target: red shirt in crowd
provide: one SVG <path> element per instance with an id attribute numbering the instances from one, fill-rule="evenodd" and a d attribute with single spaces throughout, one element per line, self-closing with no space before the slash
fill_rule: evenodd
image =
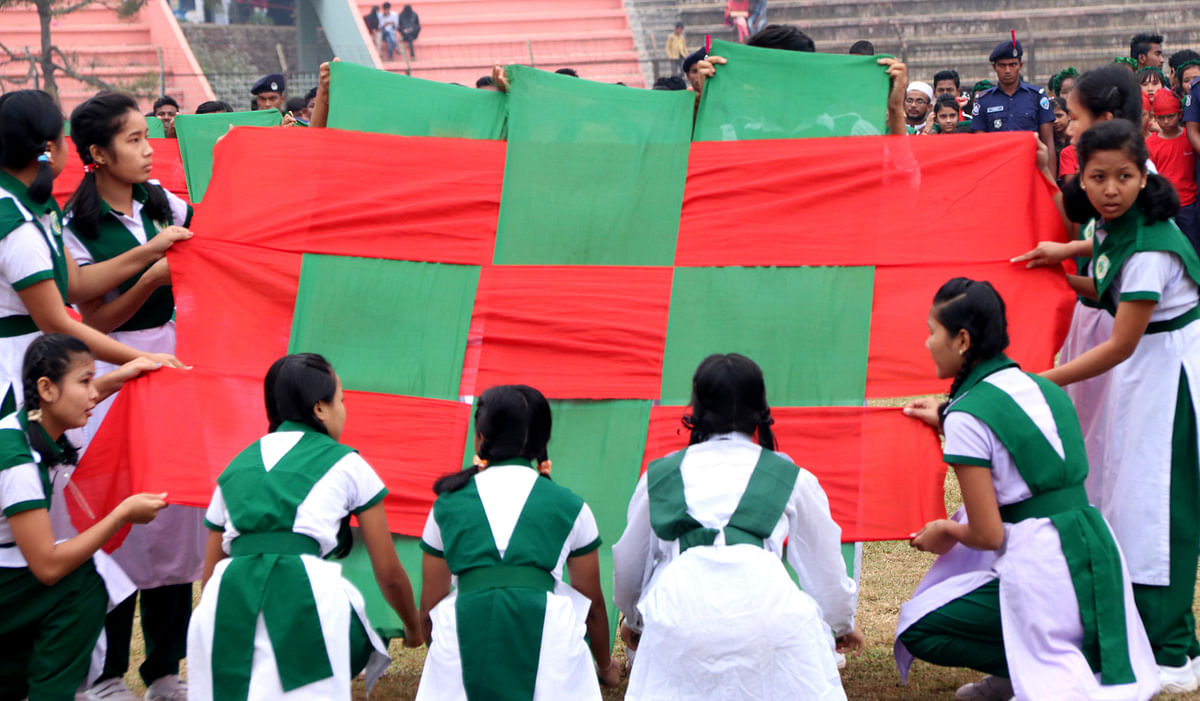
<path id="1" fill-rule="evenodd" d="M 1065 176 L 1078 173 L 1078 161 L 1074 144 L 1069 144 L 1063 148 L 1059 155 L 1059 160 L 1058 177 L 1061 178 Z"/>
<path id="2" fill-rule="evenodd" d="M 1196 158 L 1186 134 L 1182 130 L 1176 138 L 1163 138 L 1157 133 L 1152 134 L 1145 140 L 1151 159 L 1160 174 L 1167 178 L 1175 187 L 1180 199 L 1181 206 L 1186 206 L 1195 202 L 1197 197 Z"/>

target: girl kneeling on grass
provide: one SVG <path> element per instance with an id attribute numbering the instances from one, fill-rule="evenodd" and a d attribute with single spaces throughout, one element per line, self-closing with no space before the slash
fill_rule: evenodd
<path id="1" fill-rule="evenodd" d="M 954 378 L 948 402 L 940 406 L 932 399 L 915 400 L 904 411 L 945 432 L 944 458 L 954 469 L 961 488 L 965 513 L 928 523 L 912 538 L 912 547 L 940 555 L 913 597 L 901 610 L 894 653 L 904 677 L 914 657 L 945 666 L 969 667 L 992 675 L 958 690 L 958 699 L 1148 699 L 1158 690 L 1158 677 L 1121 554 L 1104 517 L 1089 503 L 1084 484 L 1089 465 L 1076 414 L 1066 393 L 1049 380 L 1024 372 L 1003 354 L 1008 342 L 1004 303 L 989 283 L 955 278 L 936 293 L 928 321 L 930 336 L 926 342 L 940 378 Z"/>
<path id="2" fill-rule="evenodd" d="M 375 472 L 353 449 L 337 443 L 347 420 L 340 380 L 326 360 L 316 353 L 284 356 L 273 364 L 264 380 L 269 433 L 237 456 L 222 473 L 204 521 L 212 530 L 208 539 L 203 596 L 191 619 L 188 638 L 189 700 L 198 701 L 350 701 L 352 679 L 365 668 L 368 690 L 389 664 L 387 649 L 367 620 L 362 595 L 341 574 L 340 565 L 322 558 L 346 556 L 350 547 L 349 516 L 355 514 L 382 594 L 403 621 L 407 648 L 423 643 L 410 581 L 395 552 L 382 502 L 387 490 Z"/>
<path id="3" fill-rule="evenodd" d="M 530 701 L 534 699 L 600 700 L 597 672 L 605 685 L 617 684 L 621 667 L 612 659 L 607 614 L 599 577 L 599 531 L 591 510 L 577 495 L 551 481 L 547 446 L 551 433 L 551 407 L 540 392 L 525 385 L 492 386 L 479 397 L 475 417 L 476 467 L 440 478 L 433 487 L 438 496 L 424 528 L 422 609 L 431 641 L 416 699 L 423 701 Z M 570 577 L 570 586 L 561 581 L 564 564 Z"/>
<path id="4" fill-rule="evenodd" d="M 141 494 L 129 497 L 95 525 L 75 537 L 56 544 L 49 515 L 53 480 L 60 465 L 72 465 L 77 458 L 75 449 L 64 437 L 65 430 L 84 426 L 97 401 L 115 391 L 124 381 L 156 366 L 151 361 L 139 358 L 98 379 L 94 379 L 94 359 L 85 343 L 63 334 L 48 334 L 33 340 L 25 354 L 23 378 L 24 398 L 23 408 L 0 419 L 0 611 L 0 698 L 42 701 L 71 701 L 87 675 L 91 653 L 102 630 L 109 597 L 92 559 L 102 545 L 125 525 L 150 522 L 165 505 L 165 494 Z"/>
<path id="5" fill-rule="evenodd" d="M 614 599 L 625 617 L 622 635 L 636 652 L 626 698 L 631 700 L 776 699 L 845 700 L 834 654 L 834 635 L 839 651 L 862 650 L 863 636 L 854 628 L 857 588 L 847 575 L 840 551 L 840 529 L 831 517 L 827 498 L 814 476 L 777 451 L 762 372 L 752 360 L 740 354 L 708 356 L 695 371 L 689 415 L 682 422 L 691 431 L 690 446 L 649 464 L 629 504 L 626 529 L 614 550 Z M 781 560 L 787 538 L 786 556 L 797 573 L 803 592 L 790 580 Z"/>

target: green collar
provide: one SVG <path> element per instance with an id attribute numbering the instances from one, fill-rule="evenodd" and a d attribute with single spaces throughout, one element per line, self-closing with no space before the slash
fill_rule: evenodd
<path id="1" fill-rule="evenodd" d="M 990 358 L 976 363 L 969 372 L 967 376 L 951 399 L 959 398 L 986 377 L 1001 370 L 1011 367 L 1019 367 L 1016 363 L 1002 353 Z"/>
<path id="2" fill-rule="evenodd" d="M 132 186 L 132 197 L 134 201 L 138 202 L 144 206 L 148 200 L 148 191 L 144 185 L 140 183 L 134 183 Z M 132 212 L 125 213 L 121 213 L 114 209 L 105 201 L 101 198 L 101 217 L 111 213 L 122 214 L 126 216 L 132 216 Z"/>
<path id="3" fill-rule="evenodd" d="M 52 197 L 40 204 L 34 203 L 30 198 L 27 186 L 9 173 L 0 170 L 0 187 L 12 194 L 24 207 L 36 216 L 51 212 L 57 205 Z"/>
<path id="4" fill-rule="evenodd" d="M 523 458 L 518 457 L 495 461 L 488 461 L 488 467 L 502 466 L 507 465 L 519 465 L 533 469 L 533 461 Z"/>
<path id="5" fill-rule="evenodd" d="M 1135 202 L 1125 213 L 1113 220 L 1103 220 L 1103 224 L 1099 225 L 1098 228 L 1105 232 L 1106 236 L 1126 234 L 1127 233 L 1136 233 L 1141 221 L 1141 209 Z"/>
<path id="6" fill-rule="evenodd" d="M 42 456 L 38 463 L 46 463 L 46 457 L 52 457 L 55 464 L 60 464 L 64 450 L 62 444 L 66 439 L 65 435 L 60 437 L 58 441 L 52 440 L 40 423 L 34 422 L 34 430 L 41 433 L 48 451 L 52 454 L 49 456 Z M 30 423 L 27 411 L 23 409 L 18 413 L 18 421 L 23 431 L 28 432 Z"/>
<path id="7" fill-rule="evenodd" d="M 281 423 L 275 432 L 285 432 L 296 431 L 320 435 L 328 437 L 327 433 L 322 432 L 307 424 L 302 422 L 288 420 Z"/>

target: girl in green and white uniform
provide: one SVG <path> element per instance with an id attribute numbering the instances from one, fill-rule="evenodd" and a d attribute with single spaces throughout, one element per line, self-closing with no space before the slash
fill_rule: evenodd
<path id="1" fill-rule="evenodd" d="M 1196 404 L 1200 388 L 1200 259 L 1171 219 L 1178 209 L 1178 196 L 1163 177 L 1146 171 L 1146 147 L 1138 129 L 1122 119 L 1097 124 L 1081 135 L 1076 146 L 1080 164 L 1079 189 L 1067 188 L 1066 197 L 1094 215 L 1093 263 L 1090 277 L 1068 276 L 1077 293 L 1096 299 L 1113 319 L 1111 338 L 1043 375 L 1061 386 L 1095 378 L 1106 385 L 1096 421 L 1103 427 L 1097 450 L 1089 452 L 1094 474 L 1088 485 L 1090 499 L 1108 519 L 1128 561 L 1137 604 L 1158 663 L 1164 691 L 1178 693 L 1197 689 L 1200 654 L 1192 611 L 1200 535 L 1200 427 Z"/>
<path id="2" fill-rule="evenodd" d="M 87 171 L 67 205 L 64 238 L 67 251 L 82 269 L 119 257 L 162 236 L 191 236 L 185 229 L 192 214 L 191 206 L 148 179 L 153 161 L 146 120 L 131 96 L 107 92 L 81 103 L 71 114 L 72 139 Z M 172 504 L 151 524 L 133 528 L 113 556 L 139 588 L 142 626 L 148 656 L 139 669 L 150 701 L 182 701 L 187 689 L 179 676 L 179 661 L 185 656 L 188 621 L 192 606 L 192 583 L 199 580 L 203 566 L 205 534 L 202 509 Z M 85 323 L 119 341 L 137 348 L 171 354 L 175 352 L 174 306 L 166 257 L 93 299 L 77 303 Z M 138 597 L 133 597 L 111 612 L 106 625 L 107 651 L 104 668 L 92 692 L 94 696 L 115 701 L 133 697 L 122 680 L 129 666 L 130 639 Z M 82 453 L 98 429 L 114 397 L 99 403 L 83 432 Z M 114 367 L 101 361 L 96 370 L 102 375 Z"/>
<path id="3" fill-rule="evenodd" d="M 841 530 L 830 515 L 828 499 L 814 476 L 777 451 L 762 371 L 750 358 L 737 354 L 708 356 L 693 375 L 690 411 L 683 424 L 691 433 L 688 447 L 651 463 L 630 500 L 626 530 L 614 548 L 614 599 L 625 617 L 621 635 L 636 652 L 626 698 L 632 701 L 699 701 L 706 699 L 838 701 L 846 699 L 835 660 L 835 644 L 842 653 L 861 650 L 864 638 L 854 627 L 857 587 L 846 572 L 840 549 Z M 783 557 L 794 567 L 803 591 L 788 577 Z"/>
<path id="4" fill-rule="evenodd" d="M 25 356 L 23 383 L 25 395 L 22 409 L 0 419 L 0 611 L 0 698 L 36 701 L 70 701 L 86 677 L 92 651 L 101 633 L 108 602 L 128 595 L 128 590 L 110 596 L 97 568 L 105 569 L 102 558 L 93 564 L 93 557 L 105 542 L 127 524 L 149 522 L 165 505 L 165 494 L 132 496 L 82 534 L 57 543 L 50 524 L 51 485 L 60 465 L 72 464 L 77 454 L 63 432 L 84 425 L 97 400 L 116 390 L 124 381 L 154 367 L 154 363 L 140 358 L 94 381 L 94 360 L 86 345 L 71 337 L 52 333 L 33 340 Z"/>
<path id="5" fill-rule="evenodd" d="M 595 661 L 603 683 L 617 684 L 621 670 L 611 657 L 606 609 L 599 579 L 599 532 L 590 508 L 576 495 L 551 481 L 546 448 L 551 432 L 551 409 L 542 394 L 529 386 L 491 387 L 479 397 L 475 414 L 477 467 L 443 477 L 433 487 L 438 496 L 422 534 L 423 564 L 422 612 L 431 641 L 417 696 L 420 701 L 464 701 L 600 700 Z M 561 581 L 564 564 L 570 576 L 570 586 Z"/>
<path id="6" fill-rule="evenodd" d="M 41 333 L 60 332 L 83 340 L 98 358 L 119 365 L 141 356 L 176 367 L 184 367 L 172 354 L 138 351 L 70 318 L 64 306 L 69 301 L 92 300 L 157 260 L 181 234 L 166 235 L 104 263 L 81 270 L 63 247 L 61 213 L 51 194 L 53 181 L 67 163 L 62 115 L 52 98 L 42 91 L 24 90 L 0 95 L 0 205 L 0 415 L 14 411 L 22 396 L 21 365 L 26 347 Z"/>
<path id="7" fill-rule="evenodd" d="M 269 433 L 238 455 L 221 474 L 205 519 L 209 527 L 203 595 L 191 619 L 188 641 L 188 698 L 194 701 L 349 701 L 351 679 L 365 668 L 368 690 L 389 664 L 387 649 L 367 619 L 361 594 L 341 574 L 341 567 L 325 556 L 344 556 L 350 548 L 349 516 L 356 515 L 380 590 L 403 621 L 406 647 L 419 646 L 423 641 L 410 581 L 396 555 L 382 501 L 388 491 L 373 470 L 353 449 L 337 443 L 346 421 L 341 383 L 327 361 L 315 353 L 284 356 L 273 364 L 264 380 Z"/>
<path id="8" fill-rule="evenodd" d="M 989 283 L 957 278 L 945 283 L 935 296 L 929 318 L 930 335 L 926 343 L 941 378 L 955 378 L 947 405 L 926 398 L 909 403 L 904 412 L 945 431 L 944 460 L 953 466 L 965 507 L 953 518 L 929 522 L 912 538 L 913 547 L 940 555 L 913 596 L 901 609 L 894 654 L 904 677 L 914 657 L 940 665 L 969 667 L 992 675 L 958 690 L 958 698 L 1105 701 L 1149 699 L 1158 689 L 1157 673 L 1143 627 L 1137 616 L 1128 575 L 1110 529 L 1101 514 L 1089 504 L 1084 484 L 1088 471 L 1087 455 L 1077 416 L 1066 393 L 1047 379 L 1025 373 L 1002 353 L 1009 343 L 1003 302 Z"/>

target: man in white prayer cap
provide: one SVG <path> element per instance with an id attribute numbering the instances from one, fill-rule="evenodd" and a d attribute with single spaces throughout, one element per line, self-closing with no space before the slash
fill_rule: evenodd
<path id="1" fill-rule="evenodd" d="M 923 133 L 931 115 L 931 107 L 933 100 L 933 89 L 928 83 L 920 81 L 913 81 L 908 84 L 904 101 L 904 107 L 906 123 L 909 134 L 918 134 Z"/>

